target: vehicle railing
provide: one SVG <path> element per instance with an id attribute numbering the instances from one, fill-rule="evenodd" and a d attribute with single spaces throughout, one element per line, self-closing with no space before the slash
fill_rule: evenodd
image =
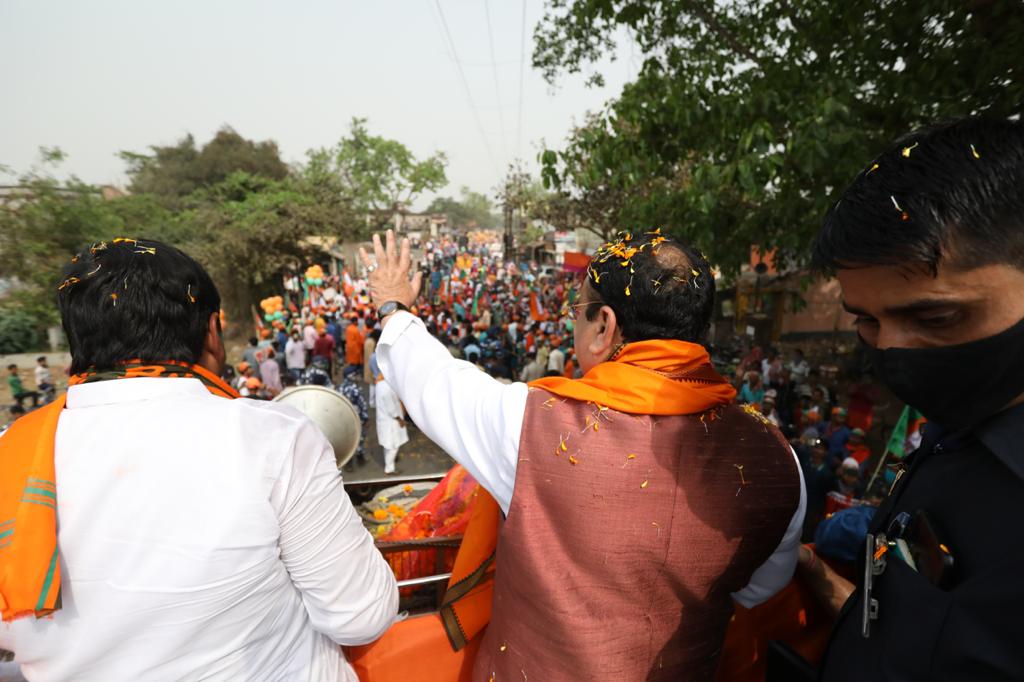
<path id="1" fill-rule="evenodd" d="M 435 608 L 439 608 L 446 592 L 451 573 L 446 571 L 446 556 L 449 552 L 455 553 L 461 545 L 464 536 L 447 536 L 397 541 L 378 541 L 374 543 L 384 555 L 406 552 L 412 552 L 432 549 L 436 551 L 434 563 L 435 574 L 397 581 L 398 588 L 410 588 L 434 585 L 434 597 L 433 601 Z"/>

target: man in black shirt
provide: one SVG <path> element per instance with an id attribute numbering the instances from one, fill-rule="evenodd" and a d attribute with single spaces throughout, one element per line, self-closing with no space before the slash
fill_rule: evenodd
<path id="1" fill-rule="evenodd" d="M 875 514 L 858 567 L 856 589 L 842 609 L 819 674 L 826 681 L 941 680 L 1024 680 L 1024 528 L 1019 521 L 1024 493 L 1024 251 L 1024 124 L 1014 122 L 968 119 L 913 133 L 869 163 L 828 214 L 814 251 L 818 265 L 838 273 L 846 308 L 853 314 L 880 381 L 929 419 L 922 447 L 907 458 L 889 496 Z"/>

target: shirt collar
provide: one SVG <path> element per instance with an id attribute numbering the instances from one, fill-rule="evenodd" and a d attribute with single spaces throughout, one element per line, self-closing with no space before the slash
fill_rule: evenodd
<path id="1" fill-rule="evenodd" d="M 1024 438 L 1024 404 L 1020 404 L 994 415 L 975 430 L 975 436 L 1019 478 L 1024 480 L 1024 451 L 1020 448 Z"/>
<path id="2" fill-rule="evenodd" d="M 114 379 L 72 386 L 68 389 L 66 407 L 73 409 L 104 405 L 144 401 L 184 395 L 211 395 L 203 383 L 196 378 L 174 377 L 137 377 L 129 379 Z"/>

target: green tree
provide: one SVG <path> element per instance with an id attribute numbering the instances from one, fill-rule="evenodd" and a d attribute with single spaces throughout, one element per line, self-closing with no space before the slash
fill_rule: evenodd
<path id="1" fill-rule="evenodd" d="M 610 200 L 611 225 L 656 224 L 699 244 L 718 263 L 732 269 L 748 259 L 751 244 L 775 249 L 791 263 L 802 263 L 825 210 L 857 172 L 870 165 L 872 153 L 913 128 L 947 117 L 984 113 L 996 116 L 1019 114 L 1024 91 L 1024 4 L 943 0 L 897 3 L 881 0 L 828 4 L 811 0 L 721 0 L 717 2 L 622 0 L 552 0 L 535 34 L 534 64 L 553 82 L 560 73 L 589 71 L 591 81 L 602 81 L 592 65 L 615 48 L 616 36 L 628 35 L 645 57 L 639 76 L 593 120 L 575 132 L 563 149 L 543 153 L 544 177 L 564 198 Z"/>
<path id="2" fill-rule="evenodd" d="M 217 285 L 229 320 L 237 324 L 236 329 L 248 328 L 251 306 L 261 298 L 278 292 L 283 272 L 300 270 L 316 255 L 304 240 L 310 236 L 331 231 L 330 219 L 312 197 L 296 190 L 292 183 L 236 172 L 222 182 L 189 197 L 194 206 L 184 212 L 181 219 L 188 224 L 191 236 L 183 247 L 207 268 Z"/>
<path id="3" fill-rule="evenodd" d="M 652 201 L 678 178 L 661 178 L 659 167 L 626 127 L 612 115 L 589 114 L 584 124 L 571 130 L 566 146 L 559 152 L 547 149 L 541 154 L 543 182 L 545 186 L 556 190 L 543 203 L 540 215 L 545 221 L 566 229 L 586 229 L 606 240 L 617 231 L 628 230 L 637 218 L 638 209 L 650 207 Z"/>
<path id="4" fill-rule="evenodd" d="M 0 307 L 0 355 L 28 352 L 39 349 L 40 345 L 40 338 L 38 325 L 36 319 L 31 315 L 21 310 L 12 308 Z"/>
<path id="5" fill-rule="evenodd" d="M 183 197 L 202 187 L 208 187 L 223 181 L 231 174 L 237 171 L 273 179 L 284 179 L 290 170 L 281 159 L 276 142 L 269 140 L 258 142 L 245 139 L 229 126 L 224 126 L 201 149 L 197 149 L 192 134 L 187 135 L 172 146 L 150 146 L 151 153 L 122 152 L 121 157 L 128 165 L 130 189 L 133 193 L 146 193 L 166 197 Z"/>
<path id="6" fill-rule="evenodd" d="M 119 231 L 121 221 L 103 200 L 98 189 L 73 177 L 68 180 L 59 180 L 54 174 L 65 157 L 60 150 L 43 148 L 41 165 L 20 177 L 0 200 L 0 272 L 10 288 L 2 301 L 3 309 L 0 316 L 18 311 L 32 319 L 38 332 L 59 319 L 55 305 L 55 293 L 60 271 L 71 256 L 85 245 Z"/>
<path id="7" fill-rule="evenodd" d="M 428 207 L 427 212 L 432 213 L 445 214 L 448 218 L 450 224 L 457 229 L 470 229 L 477 228 L 490 229 L 496 227 L 499 222 L 498 216 L 494 214 L 492 204 L 486 196 L 463 186 L 460 190 L 460 200 L 448 197 L 436 197 Z"/>
<path id="8" fill-rule="evenodd" d="M 402 142 L 369 134 L 365 119 L 353 118 L 348 135 L 340 140 L 334 147 L 311 150 L 308 154 L 308 161 L 304 172 L 309 182 L 319 186 L 333 186 L 367 222 L 362 233 L 379 230 L 390 222 L 395 211 L 408 207 L 423 193 L 435 191 L 447 185 L 445 170 L 447 159 L 444 153 L 438 152 L 420 161 Z"/>

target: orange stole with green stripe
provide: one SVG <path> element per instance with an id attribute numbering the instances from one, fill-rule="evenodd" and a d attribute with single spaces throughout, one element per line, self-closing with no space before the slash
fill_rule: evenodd
<path id="1" fill-rule="evenodd" d="M 57 542 L 57 496 L 55 466 L 55 444 L 58 422 L 66 401 L 66 393 L 49 405 L 40 408 L 17 420 L 0 439 L 0 536 L 0 606 L 3 622 L 29 615 L 45 616 L 60 608 L 61 575 Z M 106 371 L 91 371 L 71 377 L 69 386 L 115 379 L 148 378 L 196 378 L 213 394 L 227 399 L 239 397 L 238 393 L 217 376 L 202 367 L 178 362 L 148 363 L 133 360 Z"/>
<path id="2" fill-rule="evenodd" d="M 61 396 L 56 401 L 17 420 L 0 439 L 0 468 L 4 473 L 0 484 L 0 603 L 4 622 L 28 615 L 45 616 L 60 607 L 60 570 L 57 545 L 56 493 L 54 463 L 54 437 L 65 397 Z"/>

